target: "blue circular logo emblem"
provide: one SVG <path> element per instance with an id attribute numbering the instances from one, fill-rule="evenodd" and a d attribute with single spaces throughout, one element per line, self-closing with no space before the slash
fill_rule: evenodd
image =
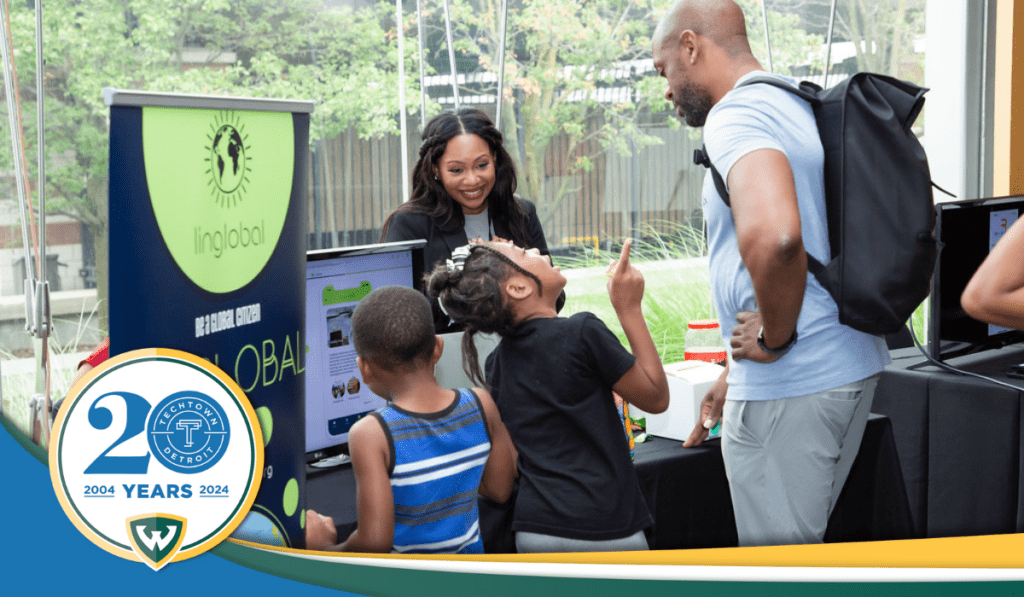
<path id="1" fill-rule="evenodd" d="M 161 401 L 150 415 L 147 431 L 148 440 L 152 453 L 166 467 L 176 472 L 188 474 L 202 472 L 213 466 L 223 455 L 229 443 L 230 431 L 225 412 L 217 402 L 205 394 L 195 391 L 183 391 L 171 395 Z"/>

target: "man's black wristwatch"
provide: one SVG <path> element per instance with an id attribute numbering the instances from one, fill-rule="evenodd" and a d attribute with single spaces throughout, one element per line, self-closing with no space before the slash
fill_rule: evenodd
<path id="1" fill-rule="evenodd" d="M 760 349 L 765 352 L 772 355 L 781 356 L 789 352 L 796 342 L 798 337 L 796 329 L 795 328 L 791 336 L 783 345 L 776 348 L 770 348 L 765 345 L 764 338 L 764 330 L 762 326 L 759 332 L 757 339 L 757 344 Z"/>

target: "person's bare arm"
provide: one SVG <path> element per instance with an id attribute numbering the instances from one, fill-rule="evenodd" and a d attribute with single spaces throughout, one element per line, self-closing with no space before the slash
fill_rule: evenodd
<path id="1" fill-rule="evenodd" d="M 491 450 L 484 469 L 479 488 L 479 493 L 499 503 L 504 503 L 510 496 L 517 471 L 517 452 L 505 426 L 501 419 L 500 414 L 489 393 L 480 388 L 473 388 L 480 400 L 491 440 Z"/>
<path id="2" fill-rule="evenodd" d="M 773 149 L 763 149 L 748 153 L 734 164 L 728 175 L 731 203 L 740 255 L 753 281 L 759 317 L 739 321 L 732 342 L 734 360 L 745 358 L 760 362 L 772 362 L 780 357 L 763 352 L 756 343 L 758 333 L 763 325 L 765 345 L 771 348 L 783 346 L 795 331 L 806 287 L 807 257 L 802 241 L 800 215 L 791 167 L 784 153 Z"/>
<path id="3" fill-rule="evenodd" d="M 80 380 L 90 371 L 94 368 L 92 365 L 86 362 L 82 362 L 79 366 L 68 387 L 72 387 Z"/>
<path id="4" fill-rule="evenodd" d="M 306 549 L 317 551 L 325 551 L 334 549 L 337 541 L 337 531 L 332 517 L 322 515 L 311 509 L 306 509 L 305 534 Z"/>
<path id="5" fill-rule="evenodd" d="M 628 261 L 632 240 L 627 239 L 624 243 L 620 259 L 609 266 L 609 278 L 607 287 L 611 301 L 636 360 L 634 364 L 613 387 L 614 391 L 628 402 L 649 413 L 656 414 L 667 410 L 669 402 L 669 391 L 663 365 L 643 316 L 641 305 L 644 289 L 643 275 Z"/>
<path id="6" fill-rule="evenodd" d="M 357 529 L 341 544 L 327 549 L 337 551 L 370 552 L 388 553 L 392 550 L 394 538 L 394 504 L 388 471 L 390 456 L 386 435 L 375 417 L 369 416 L 357 422 L 350 430 L 349 439 L 350 456 L 357 485 Z"/>
<path id="7" fill-rule="evenodd" d="M 972 277 L 961 297 L 961 305 L 971 317 L 989 323 L 1024 331 L 1024 219 L 1018 219 L 999 241 Z"/>
<path id="8" fill-rule="evenodd" d="M 727 394 L 728 386 L 726 381 L 729 370 L 727 361 L 726 366 L 720 376 L 707 392 L 701 402 L 700 415 L 691 434 L 684 442 L 683 446 L 688 448 L 700 445 L 707 437 L 710 431 L 721 419 L 723 409 Z"/>

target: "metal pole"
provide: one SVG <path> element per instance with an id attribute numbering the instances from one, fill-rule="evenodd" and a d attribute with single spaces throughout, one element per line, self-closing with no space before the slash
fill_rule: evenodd
<path id="1" fill-rule="evenodd" d="M 460 100 L 459 96 L 453 39 L 451 24 L 449 4 L 449 0 L 444 0 L 444 7 L 446 30 L 447 47 L 450 61 L 450 74 L 454 100 L 454 106 L 457 111 L 460 106 Z"/>
<path id="2" fill-rule="evenodd" d="M 426 96 L 425 73 L 425 61 L 424 38 L 422 13 L 421 0 L 417 0 L 417 21 L 418 35 L 419 57 L 420 95 L 420 130 L 426 125 Z"/>
<path id="3" fill-rule="evenodd" d="M 989 29 L 989 20 L 990 12 L 994 12 L 994 1 L 984 3 L 982 10 L 982 24 L 981 63 L 987 71 L 989 67 L 989 54 L 988 43 L 992 35 Z M 980 114 L 979 121 L 982 125 L 982 139 L 986 135 L 988 126 L 984 124 L 987 120 L 987 104 L 988 90 L 985 80 L 988 75 L 986 74 L 981 77 L 981 83 L 979 87 L 979 98 Z M 984 197 L 992 194 L 992 190 L 987 188 L 985 168 L 979 168 L 977 182 L 978 196 Z M 978 164 L 985 164 L 987 148 L 985 142 L 979 142 L 978 147 Z M 927 330 L 927 318 L 925 318 L 925 325 Z"/>
<path id="4" fill-rule="evenodd" d="M 13 79 L 13 56 L 6 26 L 8 19 L 6 2 L 0 1 L 0 37 L 2 37 L 2 50 L 4 85 L 7 104 L 13 157 L 15 164 L 15 175 L 19 206 L 23 247 L 25 252 L 24 261 L 24 285 L 23 290 L 26 294 L 26 329 L 31 329 L 34 303 L 34 266 L 31 259 L 31 244 L 26 209 L 27 205 L 25 171 L 20 134 L 20 124 L 17 119 L 16 101 Z"/>
<path id="5" fill-rule="evenodd" d="M 313 199 L 312 203 L 313 213 L 313 230 L 312 249 L 321 249 L 322 226 L 321 203 L 323 200 L 323 186 L 321 182 L 321 174 L 322 166 L 319 164 L 323 157 L 322 146 L 322 140 L 319 139 L 314 142 L 314 146 L 310 156 L 313 182 Z"/>
<path id="6" fill-rule="evenodd" d="M 507 0 L 502 0 L 501 7 L 502 12 L 501 17 L 501 25 L 498 74 L 498 92 L 495 125 L 497 130 L 501 131 L 501 125 L 503 101 L 504 78 L 506 49 L 507 19 Z"/>
<path id="7" fill-rule="evenodd" d="M 631 229 L 630 236 L 636 240 L 640 240 L 640 227 L 641 221 L 640 180 L 642 176 L 639 149 L 636 139 L 630 140 L 631 160 L 631 187 L 630 191 L 631 199 Z"/>
<path id="8" fill-rule="evenodd" d="M 45 168 L 44 93 L 43 46 L 42 23 L 42 0 L 35 0 L 36 38 L 36 67 L 37 113 L 38 165 L 38 184 L 37 191 L 39 206 L 39 243 L 38 250 L 39 280 L 46 281 L 46 226 L 45 203 L 46 196 L 45 189 Z M 42 328 L 42 333 L 48 336 L 48 329 Z"/>
<path id="9" fill-rule="evenodd" d="M 405 87 L 404 48 L 404 32 L 403 23 L 402 0 L 396 0 L 396 22 L 398 45 L 399 104 L 400 126 L 400 139 L 402 174 L 402 199 L 409 197 L 409 180 L 408 145 L 407 122 L 405 104 L 406 100 Z"/>
<path id="10" fill-rule="evenodd" d="M 48 448 L 51 422 L 50 417 L 50 375 L 51 371 L 49 355 L 48 340 L 51 324 L 48 281 L 46 275 L 46 230 L 45 149 L 44 108 L 45 103 L 44 84 L 42 10 L 42 0 L 35 0 L 36 38 L 36 62 L 38 163 L 39 239 L 37 250 L 38 276 L 36 283 L 36 300 L 35 304 L 37 324 L 35 346 L 37 401 L 37 419 L 39 426 L 39 434 L 36 441 L 44 450 Z"/>
<path id="11" fill-rule="evenodd" d="M 828 82 L 830 67 L 830 60 L 831 48 L 833 36 L 834 22 L 837 4 L 837 0 L 832 0 L 830 12 L 829 28 L 828 32 L 826 50 L 826 60 L 825 65 L 824 78 L 822 87 L 826 89 L 828 88 Z"/>
<path id="12" fill-rule="evenodd" d="M 766 4 L 768 0 L 762 0 L 761 4 L 764 27 L 765 39 L 767 50 L 768 69 L 770 73 L 774 73 L 772 62 L 772 56 L 769 31 L 767 12 Z"/>

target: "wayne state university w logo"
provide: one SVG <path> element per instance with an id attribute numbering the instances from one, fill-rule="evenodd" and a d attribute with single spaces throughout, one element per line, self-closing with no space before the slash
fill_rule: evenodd
<path id="1" fill-rule="evenodd" d="M 168 563 L 179 550 L 185 535 L 187 519 L 169 514 L 152 513 L 131 517 L 126 520 L 128 535 L 132 548 L 142 561 L 157 571 Z"/>
<path id="2" fill-rule="evenodd" d="M 232 292 L 245 286 L 262 271 L 274 251 L 283 229 L 291 197 L 295 156 L 293 121 L 291 113 L 238 110 L 207 110 L 157 107 L 142 107 L 143 155 L 148 190 L 160 234 L 176 264 L 188 278 L 203 290 L 220 294 Z"/>

